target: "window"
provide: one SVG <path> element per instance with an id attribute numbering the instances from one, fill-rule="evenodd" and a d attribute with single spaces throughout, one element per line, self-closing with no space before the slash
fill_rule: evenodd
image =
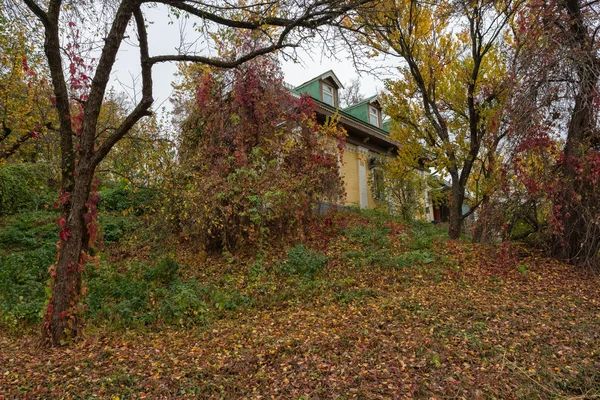
<path id="1" fill-rule="evenodd" d="M 373 179 L 373 197 L 375 200 L 384 201 L 385 199 L 385 183 L 383 171 L 380 169 L 372 169 Z"/>
<path id="2" fill-rule="evenodd" d="M 334 97 L 334 90 L 331 86 L 327 85 L 324 83 L 322 83 L 322 100 L 323 102 L 332 106 L 335 106 Z"/>
<path id="3" fill-rule="evenodd" d="M 372 106 L 369 106 L 369 122 L 373 125 L 380 127 L 379 120 L 379 110 L 376 108 Z"/>

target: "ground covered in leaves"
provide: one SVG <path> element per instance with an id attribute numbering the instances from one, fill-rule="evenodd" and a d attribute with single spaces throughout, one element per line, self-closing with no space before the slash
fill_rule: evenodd
<path id="1" fill-rule="evenodd" d="M 514 246 L 480 246 L 448 241 L 443 233 L 429 225 L 391 222 L 379 215 L 367 216 L 350 213 L 326 217 L 316 225 L 303 245 L 265 253 L 260 257 L 225 256 L 209 257 L 184 244 L 175 250 L 181 282 L 200 282 L 201 301 L 189 306 L 183 286 L 175 300 L 194 311 L 169 324 L 153 319 L 128 326 L 91 319 L 84 339 L 65 348 L 41 348 L 35 335 L 16 335 L 13 331 L 0 334 L 0 398 L 109 398 L 273 398 L 277 399 L 466 398 L 592 398 L 600 396 L 600 298 L 598 277 Z M 128 258 L 126 246 L 113 250 L 116 264 Z"/>

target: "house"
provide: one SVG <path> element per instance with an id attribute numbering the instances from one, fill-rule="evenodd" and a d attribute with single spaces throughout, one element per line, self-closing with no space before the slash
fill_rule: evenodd
<path id="1" fill-rule="evenodd" d="M 382 109 L 376 95 L 371 97 L 359 103 L 343 109 L 339 108 L 339 90 L 343 88 L 342 84 L 332 71 L 328 71 L 290 90 L 297 95 L 308 94 L 314 99 L 317 105 L 317 121 L 323 123 L 327 118 L 336 115 L 339 119 L 339 123 L 347 132 L 346 144 L 340 166 L 346 192 L 345 205 L 358 205 L 362 208 L 373 208 L 385 202 L 384 177 L 378 161 L 383 155 L 392 157 L 397 153 L 398 143 L 391 138 L 382 114 Z"/>

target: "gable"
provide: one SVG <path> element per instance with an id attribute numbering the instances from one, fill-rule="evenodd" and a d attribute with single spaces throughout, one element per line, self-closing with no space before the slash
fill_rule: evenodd
<path id="1" fill-rule="evenodd" d="M 293 91 L 298 94 L 307 94 L 313 98 L 327 103 L 326 99 L 324 99 L 324 86 L 326 87 L 327 93 L 331 94 L 330 98 L 333 97 L 333 102 L 332 106 L 337 107 L 339 102 L 338 90 L 344 87 L 343 86 L 335 74 L 330 70 L 294 88 Z"/>
<path id="2" fill-rule="evenodd" d="M 382 109 L 377 96 L 371 96 L 361 102 L 346 108 L 342 111 L 353 116 L 359 119 L 364 122 L 375 126 L 379 128 L 383 128 L 382 121 Z M 372 111 L 376 111 L 376 123 L 372 123 L 375 121 L 370 120 L 370 114 Z"/>

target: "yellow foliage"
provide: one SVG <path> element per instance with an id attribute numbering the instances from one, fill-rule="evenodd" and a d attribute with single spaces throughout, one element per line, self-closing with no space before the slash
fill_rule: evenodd
<path id="1" fill-rule="evenodd" d="M 400 143 L 399 161 L 406 166 L 430 166 L 441 172 L 450 169 L 461 171 L 465 165 L 472 163 L 473 174 L 467 182 L 473 190 L 493 190 L 494 182 L 482 183 L 483 175 L 489 178 L 494 162 L 502 114 L 509 93 L 507 82 L 507 60 L 498 43 L 504 34 L 504 21 L 499 12 L 492 7 L 483 8 L 479 2 L 469 3 L 460 9 L 448 1 L 422 2 L 411 0 L 387 0 L 382 3 L 377 12 L 366 13 L 355 20 L 356 25 L 367 26 L 368 34 L 360 40 L 375 51 L 383 51 L 401 58 L 403 62 L 397 68 L 399 77 L 386 81 L 386 92 L 382 97 L 386 113 L 392 118 L 391 136 Z M 485 23 L 469 24 L 469 20 L 485 20 Z"/>
<path id="2" fill-rule="evenodd" d="M 2 132 L 0 136 L 0 157 L 13 155 L 9 154 L 12 147 L 30 150 L 35 147 L 31 143 L 36 142 L 30 139 L 42 136 L 47 132 L 47 125 L 53 126 L 56 118 L 54 110 L 51 103 L 52 89 L 49 82 L 46 66 L 43 60 L 43 56 L 37 52 L 26 37 L 26 33 L 18 25 L 0 19 L 0 120 Z"/>

